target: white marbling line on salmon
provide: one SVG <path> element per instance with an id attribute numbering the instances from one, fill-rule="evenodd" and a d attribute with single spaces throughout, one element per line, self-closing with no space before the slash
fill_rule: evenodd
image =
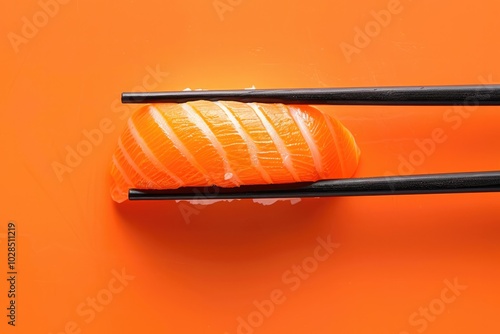
<path id="1" fill-rule="evenodd" d="M 156 185 L 154 186 L 159 187 L 159 185 L 142 172 L 138 166 L 133 160 L 124 147 L 120 137 L 118 141 L 118 146 L 125 158 L 127 162 L 136 172 L 136 173 L 140 175 L 142 179 L 150 183 Z"/>
<path id="2" fill-rule="evenodd" d="M 193 107 L 186 103 L 182 103 L 181 106 L 186 112 L 188 117 L 204 134 L 211 143 L 215 149 L 222 160 L 224 165 L 225 173 L 224 179 L 230 181 L 238 187 L 241 183 L 241 182 L 229 164 L 226 152 L 221 144 L 218 140 L 213 132 L 205 121 L 198 113 Z"/>
<path id="3" fill-rule="evenodd" d="M 118 184 L 116 178 L 111 191 L 112 196 L 114 199 L 119 198 L 125 197 L 125 199 L 119 201 L 119 202 L 123 202 L 128 196 L 128 190 L 129 188 L 133 188 L 134 186 L 132 182 L 126 174 L 119 163 L 118 162 L 115 155 L 113 153 L 112 160 L 112 164 L 124 180 L 125 184 L 119 183 Z"/>
<path id="4" fill-rule="evenodd" d="M 303 117 L 298 113 L 302 113 L 301 110 L 296 108 L 292 106 L 287 107 L 283 105 L 280 105 L 280 107 L 286 110 L 287 108 L 290 114 L 297 125 L 311 152 L 312 157 L 316 170 L 321 178 L 326 178 L 323 166 L 322 157 L 320 153 L 317 145 L 308 127 L 305 123 Z"/>
<path id="5" fill-rule="evenodd" d="M 258 105 L 254 103 L 247 103 L 254 111 L 259 118 L 267 131 L 275 145 L 278 151 L 281 156 L 283 164 L 293 177 L 295 181 L 300 182 L 301 180 L 296 172 L 291 160 L 289 152 L 285 144 L 273 126 L 265 116 Z"/>
<path id="6" fill-rule="evenodd" d="M 138 131 L 134 123 L 132 118 L 129 118 L 127 125 L 130 132 L 133 138 L 139 146 L 145 155 L 148 160 L 155 166 L 155 168 L 165 173 L 171 178 L 180 186 L 184 186 L 185 182 L 174 173 L 166 166 L 161 162 L 151 150 L 148 145 Z"/>
<path id="7" fill-rule="evenodd" d="M 231 122 L 240 136 L 246 144 L 251 160 L 253 166 L 260 174 L 264 180 L 268 183 L 272 183 L 272 180 L 269 175 L 265 170 L 259 160 L 258 155 L 258 151 L 257 147 L 253 141 L 250 136 L 233 114 L 230 108 L 221 102 L 213 102 L 221 109 L 225 112 L 228 118 Z"/>
<path id="8" fill-rule="evenodd" d="M 327 125 L 334 140 L 335 146 L 336 148 L 339 161 L 339 165 L 341 170 L 342 176 L 346 176 L 345 168 L 344 159 L 340 150 L 340 147 L 338 141 L 338 136 L 336 131 L 330 119 L 326 114 L 322 113 Z"/>
<path id="9" fill-rule="evenodd" d="M 112 162 L 118 171 L 122 176 L 126 183 L 127 184 L 130 186 L 134 186 L 133 182 L 130 179 L 121 166 L 118 162 L 114 154 L 113 153 Z"/>
<path id="10" fill-rule="evenodd" d="M 196 159 L 168 124 L 162 113 L 154 106 L 149 106 L 149 113 L 155 122 L 167 137 L 179 151 L 181 155 L 185 157 L 188 162 L 203 175 L 207 183 L 212 184 L 214 183 L 214 180 L 210 178 L 210 176 L 208 173 Z"/>

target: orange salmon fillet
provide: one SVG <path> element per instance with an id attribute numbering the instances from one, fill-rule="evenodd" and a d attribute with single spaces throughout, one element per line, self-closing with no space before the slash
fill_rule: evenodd
<path id="1" fill-rule="evenodd" d="M 142 107 L 132 115 L 118 141 L 118 145 L 112 157 L 111 170 L 112 181 L 111 194 L 115 201 L 122 202 L 128 198 L 128 189 L 173 189 L 186 186 L 203 186 L 236 187 L 243 185 L 302 182 L 351 177 L 357 168 L 360 152 L 352 134 L 337 120 L 310 106 L 254 103 L 196 101 L 179 104 L 153 104 Z"/>

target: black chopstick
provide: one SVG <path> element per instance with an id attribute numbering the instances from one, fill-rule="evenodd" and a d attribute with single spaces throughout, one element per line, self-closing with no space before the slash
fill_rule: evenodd
<path id="1" fill-rule="evenodd" d="M 466 104 L 471 105 L 500 105 L 500 84 L 490 85 L 416 86 L 345 88 L 316 88 L 294 89 L 262 89 L 228 90 L 173 91 L 167 92 L 122 92 L 122 103 L 182 103 L 197 100 L 207 100 L 211 101 L 228 100 L 248 103 L 250 102 L 298 104 L 335 105 L 409 105 L 421 106 Z"/>
<path id="2" fill-rule="evenodd" d="M 265 185 L 243 186 L 232 188 L 208 187 L 189 187 L 167 190 L 151 190 L 129 189 L 129 200 L 189 200 L 222 199 L 273 198 L 316 197 L 355 196 L 394 195 L 427 194 L 463 193 L 500 192 L 500 171 L 486 171 L 484 172 L 471 172 L 398 176 L 323 180 L 312 183 L 299 183 L 276 185 Z"/>

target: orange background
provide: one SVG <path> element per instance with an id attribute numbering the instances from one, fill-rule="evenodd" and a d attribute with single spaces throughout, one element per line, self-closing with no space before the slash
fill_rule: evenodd
<path id="1" fill-rule="evenodd" d="M 212 1 L 157 0 L 106 2 L 91 0 L 71 0 L 50 9 L 53 17 L 42 14 L 39 1 L 3 2 L 1 14 L 1 109 L 0 137 L 2 158 L 0 220 L 0 302 L 2 331 L 22 333 L 377 333 L 499 333 L 500 248 L 499 194 L 484 194 L 314 199 L 264 206 L 247 201 L 220 203 L 207 207 L 169 202 L 127 202 L 117 206 L 109 196 L 109 161 L 129 109 L 118 104 L 119 94 L 144 85 L 153 90 L 178 90 L 186 88 L 305 87 L 438 84 L 475 84 L 500 81 L 498 1 L 440 2 L 425 0 L 401 0 L 395 14 L 376 24 L 372 11 L 385 13 L 396 4 L 383 0 L 297 1 L 221 0 L 226 6 L 221 20 Z M 337 117 L 354 133 L 362 152 L 358 176 L 383 175 L 409 170 L 414 173 L 500 169 L 499 113 L 494 107 L 444 107 L 320 107 Z M 18 307 L 16 328 L 7 325 L 7 273 L 6 232 L 9 220 L 17 222 Z M 78 149 L 88 154 L 57 178 L 53 163 L 66 164 L 67 149 Z M 319 238 L 330 238 L 337 248 L 323 262 L 313 257 Z M 98 128 L 104 122 L 109 133 L 94 136 L 94 144 L 85 152 L 85 132 Z M 30 36 L 17 45 L 10 42 L 15 34 L 20 38 L 35 15 L 38 29 L 24 32 Z M 294 265 L 308 265 L 308 275 L 289 272 Z M 349 44 L 358 50 L 347 58 L 341 49 Z M 446 286 L 456 280 L 462 289 L 455 293 Z M 280 303 L 264 302 L 281 291 Z M 115 279 L 123 270 L 129 277 L 122 282 Z M 355 38 L 366 27 L 372 36 Z M 442 133 L 438 142 L 431 137 L 434 131 Z M 147 71 L 159 70 L 156 79 Z M 254 302 L 268 308 L 260 312 Z M 414 161 L 410 169 L 403 160 Z"/>

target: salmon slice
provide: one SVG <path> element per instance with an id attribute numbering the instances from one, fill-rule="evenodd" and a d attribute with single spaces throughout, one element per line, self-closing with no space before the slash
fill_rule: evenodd
<path id="1" fill-rule="evenodd" d="M 254 103 L 196 101 L 179 104 L 153 104 L 142 107 L 132 115 L 119 139 L 111 164 L 112 185 L 111 190 L 112 198 L 119 203 L 127 200 L 129 188 L 148 189 L 172 189 L 188 186 L 201 186 L 237 187 L 241 185 L 290 183 L 295 182 L 311 182 L 319 180 L 351 177 L 357 168 L 360 152 L 352 134 L 337 120 L 310 106 Z"/>

